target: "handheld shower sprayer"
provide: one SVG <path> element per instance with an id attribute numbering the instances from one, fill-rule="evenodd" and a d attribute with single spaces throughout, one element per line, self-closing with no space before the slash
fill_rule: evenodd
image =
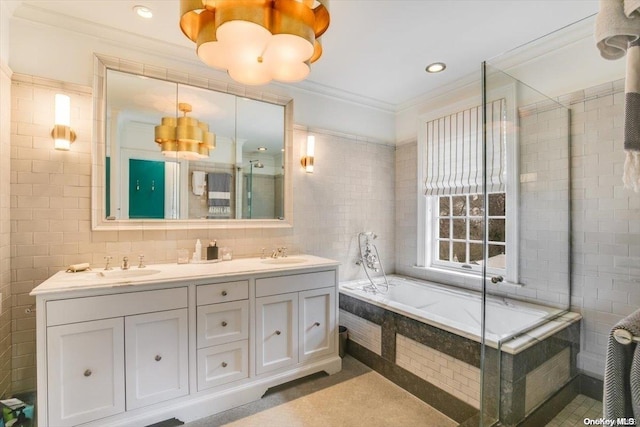
<path id="1" fill-rule="evenodd" d="M 378 236 L 372 231 L 358 233 L 358 237 L 359 258 L 356 262 L 357 265 L 362 265 L 366 275 L 371 284 L 365 288 L 375 293 L 382 292 L 371 277 L 368 270 L 372 270 L 377 273 L 377 272 L 382 271 L 385 288 L 384 292 L 387 292 L 389 286 L 385 272 L 381 262 L 377 248 L 373 242 Z"/>

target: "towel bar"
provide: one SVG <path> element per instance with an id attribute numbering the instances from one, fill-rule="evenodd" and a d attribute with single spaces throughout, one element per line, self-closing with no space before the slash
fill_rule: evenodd
<path id="1" fill-rule="evenodd" d="M 629 344 L 632 342 L 640 343 L 640 338 L 638 337 L 633 336 L 628 330 L 624 329 L 616 329 L 613 331 L 613 335 L 617 342 L 618 342 L 625 345 Z"/>

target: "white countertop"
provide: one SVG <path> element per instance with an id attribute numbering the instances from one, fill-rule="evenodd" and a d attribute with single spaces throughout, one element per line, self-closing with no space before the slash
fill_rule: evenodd
<path id="1" fill-rule="evenodd" d="M 82 290 L 113 288 L 124 286 L 158 284 L 169 282 L 195 280 L 205 278 L 217 278 L 237 275 L 289 271 L 327 266 L 332 267 L 337 266 L 341 263 L 334 260 L 308 255 L 291 255 L 284 258 L 241 258 L 228 261 L 181 264 L 150 264 L 140 270 L 135 264 L 129 270 L 121 270 L 118 266 L 108 271 L 104 271 L 102 266 L 91 270 L 74 273 L 62 271 L 55 274 L 31 291 L 30 295 L 40 295 Z"/>

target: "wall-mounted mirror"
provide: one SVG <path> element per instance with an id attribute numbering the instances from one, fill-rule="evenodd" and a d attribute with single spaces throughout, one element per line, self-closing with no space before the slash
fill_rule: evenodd
<path id="1" fill-rule="evenodd" d="M 220 83 L 192 78 L 199 84 L 188 84 L 171 79 L 172 71 L 153 68 L 154 73 L 145 73 L 145 65 L 123 67 L 120 61 L 96 56 L 95 110 L 96 126 L 94 153 L 93 229 L 117 228 L 250 227 L 289 226 L 291 221 L 292 192 L 288 161 L 291 151 L 291 101 L 278 99 L 265 101 L 209 88 Z"/>

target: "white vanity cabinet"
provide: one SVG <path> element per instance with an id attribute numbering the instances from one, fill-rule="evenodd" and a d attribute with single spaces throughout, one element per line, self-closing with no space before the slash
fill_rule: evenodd
<path id="1" fill-rule="evenodd" d="M 256 280 L 256 332 L 257 336 L 256 351 L 256 373 L 261 374 L 276 370 L 318 357 L 329 355 L 336 352 L 337 327 L 336 322 L 336 309 L 335 270 L 278 276 Z"/>
<path id="2" fill-rule="evenodd" d="M 289 266 L 286 259 L 242 259 L 210 264 L 154 265 L 153 269 L 106 272 L 58 273 L 35 289 L 37 325 L 38 422 L 40 427 L 137 427 L 155 424 L 173 418 L 189 422 L 260 399 L 269 388 L 321 371 L 331 374 L 340 371 L 342 362 L 338 354 L 337 313 L 338 262 L 307 255 L 297 255 Z"/>

